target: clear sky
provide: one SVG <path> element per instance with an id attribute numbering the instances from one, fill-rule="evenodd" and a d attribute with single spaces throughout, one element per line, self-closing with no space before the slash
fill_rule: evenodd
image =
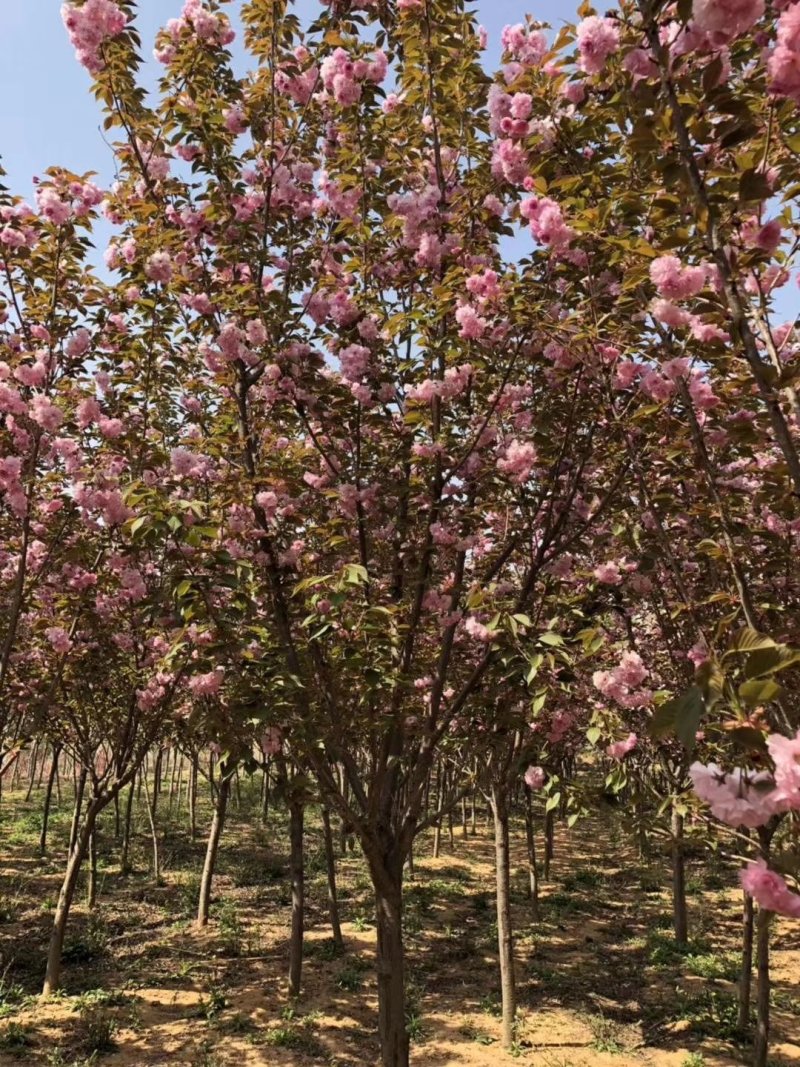
<path id="1" fill-rule="evenodd" d="M 79 172 L 96 169 L 105 183 L 111 178 L 111 154 L 102 139 L 100 111 L 89 91 L 90 77 L 75 59 L 60 17 L 61 0 L 0 0 L 0 40 L 3 44 L 3 60 L 0 64 L 0 156 L 8 177 L 5 182 L 16 194 L 31 195 L 31 177 L 54 164 Z M 479 0 L 473 5 L 490 35 L 489 61 L 495 66 L 501 29 L 507 23 L 520 21 L 526 10 L 523 0 Z M 157 29 L 181 12 L 182 0 L 138 0 L 138 21 L 146 57 L 150 56 Z M 537 0 L 535 17 L 558 24 L 573 13 L 573 5 L 556 0 Z M 303 19 L 319 11 L 317 0 L 298 0 L 294 8 Z M 152 62 L 151 76 L 158 66 Z"/>

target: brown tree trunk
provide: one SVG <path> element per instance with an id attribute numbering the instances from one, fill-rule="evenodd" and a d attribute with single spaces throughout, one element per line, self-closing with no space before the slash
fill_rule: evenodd
<path id="1" fill-rule="evenodd" d="M 549 881 L 550 875 L 551 865 L 554 853 L 554 839 L 555 819 L 554 810 L 546 811 L 544 829 L 545 833 L 544 850 L 544 869 L 543 874 L 545 881 Z"/>
<path id="2" fill-rule="evenodd" d="M 673 911 L 673 924 L 676 941 L 680 944 L 686 944 L 688 940 L 688 922 L 685 879 L 685 862 L 683 837 L 684 825 L 684 818 L 673 801 L 671 816 L 672 881 Z"/>
<path id="3" fill-rule="evenodd" d="M 37 739 L 34 744 L 31 752 L 29 770 L 29 779 L 28 786 L 25 798 L 26 803 L 30 800 L 36 778 L 36 774 L 39 749 L 39 743 Z"/>
<path id="4" fill-rule="evenodd" d="M 292 903 L 291 912 L 291 929 L 289 959 L 289 996 L 294 997 L 299 995 L 301 985 L 303 952 L 304 920 L 304 851 L 303 847 L 304 825 L 304 805 L 296 800 L 289 800 L 290 828 L 290 872 Z"/>
<path id="5" fill-rule="evenodd" d="M 754 911 L 753 898 L 746 893 L 743 894 L 741 966 L 738 993 L 737 1027 L 743 1036 L 748 1032 L 750 1025 L 750 1008 L 751 1002 L 754 929 Z"/>
<path id="6" fill-rule="evenodd" d="M 63 946 L 69 914 L 82 862 L 86 854 L 94 828 L 97 815 L 103 805 L 95 799 L 87 808 L 84 819 L 77 832 L 75 844 L 70 854 L 55 911 L 49 946 L 45 978 L 43 986 L 42 996 L 46 997 L 57 991 L 60 985 Z"/>
<path id="7" fill-rule="evenodd" d="M 513 1045 L 516 1010 L 516 989 L 515 984 L 513 932 L 510 899 L 509 823 L 506 797 L 499 788 L 493 787 L 491 795 L 491 805 L 494 822 L 496 865 L 496 901 L 502 1008 L 502 1041 L 505 1048 L 509 1048 Z"/>
<path id="8" fill-rule="evenodd" d="M 125 876 L 130 873 L 130 855 L 131 833 L 133 805 L 135 790 L 135 781 L 131 781 L 126 798 L 125 816 L 124 820 L 120 866 L 121 874 Z"/>
<path id="9" fill-rule="evenodd" d="M 197 798 L 198 778 L 199 758 L 196 753 L 192 755 L 188 793 L 188 799 L 190 830 L 190 838 L 194 842 L 197 832 Z"/>
<path id="10" fill-rule="evenodd" d="M 405 978 L 405 962 L 402 925 L 402 884 L 403 856 L 391 852 L 384 856 L 368 855 L 376 897 L 377 944 L 376 949 L 379 1011 L 379 1031 L 382 1067 L 409 1067 L 409 1040 L 406 1023 Z"/>
<path id="11" fill-rule="evenodd" d="M 336 881 L 336 865 L 329 809 L 323 804 L 322 809 L 322 815 L 327 872 L 329 912 L 333 939 L 336 949 L 341 951 L 345 948 L 341 930 Z"/>
<path id="12" fill-rule="evenodd" d="M 220 779 L 215 801 L 212 822 L 208 839 L 205 859 L 201 879 L 196 923 L 200 928 L 208 925 L 212 884 L 221 836 L 224 824 L 230 790 L 231 776 L 220 763 Z"/>
<path id="13" fill-rule="evenodd" d="M 756 925 L 757 985 L 757 1002 L 756 1031 L 754 1044 L 753 1067 L 766 1067 L 769 1047 L 770 1009 L 770 927 L 772 912 L 759 907 Z"/>
<path id="14" fill-rule="evenodd" d="M 42 856 L 46 853 L 47 839 L 50 811 L 51 809 L 53 789 L 58 769 L 58 762 L 61 750 L 59 745 L 54 745 L 50 769 L 45 793 L 41 828 L 39 842 L 39 852 Z"/>
<path id="15" fill-rule="evenodd" d="M 89 842 L 89 873 L 87 889 L 87 908 L 92 909 L 95 907 L 97 899 L 97 842 L 96 838 L 97 830 L 96 824 L 90 835 Z"/>
<path id="16" fill-rule="evenodd" d="M 75 800 L 68 847 L 68 856 L 73 852 L 77 839 L 84 793 L 88 773 L 86 769 L 82 767 L 76 784 L 75 793 Z"/>
<path id="17" fill-rule="evenodd" d="M 538 866 L 535 843 L 535 829 L 533 811 L 532 793 L 529 787 L 525 786 L 525 816 L 526 834 L 529 874 L 529 894 L 532 904 L 531 913 L 534 921 L 540 921 L 539 892 L 539 881 Z"/>

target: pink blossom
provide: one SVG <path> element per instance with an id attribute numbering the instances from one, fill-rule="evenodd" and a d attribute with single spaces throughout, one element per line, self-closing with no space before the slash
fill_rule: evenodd
<path id="1" fill-rule="evenodd" d="M 73 643 L 69 636 L 68 632 L 62 627 L 51 627 L 45 630 L 45 636 L 57 654 L 66 654 L 73 647 Z"/>
<path id="2" fill-rule="evenodd" d="M 754 828 L 765 824 L 777 810 L 772 787 L 772 778 L 765 772 L 751 773 L 739 768 L 729 773 L 724 772 L 719 766 L 713 763 L 706 765 L 696 762 L 688 768 L 696 796 L 710 805 L 712 814 L 721 821 L 733 827 L 744 826 Z"/>
<path id="3" fill-rule="evenodd" d="M 45 430 L 52 432 L 56 431 L 61 425 L 64 419 L 63 412 L 46 396 L 40 394 L 33 397 L 30 403 L 30 417 Z"/>
<path id="4" fill-rule="evenodd" d="M 560 207 L 556 202 L 549 198 L 540 198 L 532 197 L 521 202 L 519 210 L 521 215 L 529 220 L 532 234 L 540 243 L 557 249 L 566 247 L 575 238 L 575 231 L 564 222 Z"/>
<path id="5" fill-rule="evenodd" d="M 168 283 L 172 276 L 172 263 L 170 255 L 164 251 L 160 251 L 152 254 L 148 259 L 145 268 L 145 272 L 150 280 L 161 283 Z"/>
<path id="6" fill-rule="evenodd" d="M 800 809 L 800 729 L 794 738 L 788 738 L 775 732 L 768 737 L 767 742 L 770 755 L 775 765 L 774 779 L 776 788 L 775 800 L 795 810 Z"/>
<path id="7" fill-rule="evenodd" d="M 77 7 L 71 3 L 63 4 L 61 10 L 62 20 L 67 30 L 79 62 L 93 74 L 103 69 L 104 64 L 101 53 L 102 45 L 106 40 L 119 34 L 124 30 L 127 19 L 125 14 L 113 0 L 86 0 L 82 7 Z"/>
<path id="8" fill-rule="evenodd" d="M 485 319 L 479 316 L 475 308 L 467 304 L 457 307 L 455 317 L 460 327 L 459 336 L 464 339 L 478 339 L 483 336 L 487 327 L 487 323 Z"/>
<path id="9" fill-rule="evenodd" d="M 778 21 L 777 40 L 776 46 L 768 60 L 767 66 L 770 79 L 769 87 L 771 92 L 777 95 L 789 97 L 800 104 L 800 3 L 795 3 L 783 11 Z"/>
<path id="10" fill-rule="evenodd" d="M 213 671 L 190 678 L 188 685 L 191 692 L 194 696 L 209 696 L 216 695 L 220 690 L 224 677 L 224 669 L 218 667 Z"/>
<path id="11" fill-rule="evenodd" d="M 638 740 L 636 733 L 631 732 L 626 739 L 609 744 L 605 750 L 607 755 L 614 759 L 620 760 L 637 746 Z"/>
<path id="12" fill-rule="evenodd" d="M 507 474 L 516 484 L 523 484 L 528 481 L 537 459 L 535 446 L 531 443 L 514 440 L 508 446 L 503 457 L 498 460 L 497 467 L 502 473 Z"/>
<path id="13" fill-rule="evenodd" d="M 534 791 L 538 791 L 544 786 L 546 779 L 546 771 L 540 766 L 531 765 L 526 770 L 524 776 L 524 781 L 528 788 Z"/>
<path id="14" fill-rule="evenodd" d="M 734 37 L 747 31 L 763 16 L 765 8 L 764 0 L 694 0 L 692 11 L 692 28 L 708 33 L 716 44 L 723 44 Z"/>
<path id="15" fill-rule="evenodd" d="M 764 859 L 758 859 L 740 872 L 740 879 L 743 890 L 757 902 L 760 908 L 789 917 L 800 918 L 800 895 L 791 891 L 782 877 L 776 872 L 769 869 Z"/>
<path id="16" fill-rule="evenodd" d="M 665 255 L 652 260 L 650 267 L 650 276 L 660 295 L 673 300 L 681 300 L 693 296 L 702 289 L 705 283 L 706 271 L 703 266 L 683 266 L 679 258 L 673 255 Z"/>
<path id="17" fill-rule="evenodd" d="M 617 563 L 609 561 L 598 565 L 593 572 L 594 577 L 603 584 L 616 585 L 622 582 L 623 576 Z"/>
<path id="18" fill-rule="evenodd" d="M 602 69 L 608 56 L 619 48 L 619 30 L 613 20 L 596 16 L 590 16 L 579 23 L 577 27 L 577 39 L 579 55 L 579 68 L 587 74 L 596 74 Z"/>

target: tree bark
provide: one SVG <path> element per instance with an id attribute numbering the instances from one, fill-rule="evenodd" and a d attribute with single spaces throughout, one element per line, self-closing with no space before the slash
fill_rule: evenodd
<path id="1" fill-rule="evenodd" d="M 92 831 L 89 838 L 89 873 L 87 889 L 87 906 L 90 910 L 95 907 L 97 899 L 97 829 L 96 824 Z"/>
<path id="2" fill-rule="evenodd" d="M 545 880 L 548 881 L 550 877 L 551 864 L 554 853 L 554 837 L 555 819 L 554 810 L 546 811 L 544 829 L 545 833 L 544 850 L 544 868 L 543 875 Z"/>
<path id="3" fill-rule="evenodd" d="M 120 866 L 121 874 L 125 876 L 130 873 L 130 855 L 131 833 L 133 805 L 135 790 L 135 781 L 131 781 L 127 794 L 124 823 Z"/>
<path id="4" fill-rule="evenodd" d="M 322 816 L 327 870 L 329 911 L 333 940 L 337 950 L 342 951 L 344 947 L 338 904 L 336 880 L 336 868 L 333 838 L 331 827 L 330 814 L 328 809 L 323 803 L 322 810 Z"/>
<path id="5" fill-rule="evenodd" d="M 68 855 L 70 855 L 74 849 L 77 839 L 84 793 L 88 773 L 86 769 L 82 767 L 76 784 L 75 801 L 68 848 Z"/>
<path id="6" fill-rule="evenodd" d="M 67 923 L 82 862 L 86 854 L 94 828 L 97 815 L 102 806 L 101 801 L 95 800 L 88 805 L 83 822 L 77 831 L 75 845 L 70 853 L 56 908 L 49 946 L 45 978 L 42 993 L 43 998 L 51 995 L 60 988 L 63 947 Z"/>
<path id="7" fill-rule="evenodd" d="M 190 830 L 190 838 L 194 842 L 197 832 L 197 791 L 199 758 L 197 754 L 193 754 L 191 762 L 190 778 L 188 792 L 188 799 Z"/>
<path id="8" fill-rule="evenodd" d="M 513 1045 L 516 1009 L 513 932 L 510 899 L 509 823 L 506 797 L 499 788 L 493 787 L 491 794 L 491 805 L 494 822 L 496 865 L 496 901 L 502 1008 L 502 1045 L 508 1049 Z"/>
<path id="9" fill-rule="evenodd" d="M 212 884 L 220 842 L 226 814 L 231 782 L 230 774 L 221 765 L 219 786 L 215 801 L 213 816 L 207 844 L 206 854 L 201 879 L 196 923 L 200 928 L 208 925 Z"/>
<path id="10" fill-rule="evenodd" d="M 52 800 L 53 789 L 58 769 L 58 762 L 61 750 L 59 745 L 54 745 L 50 770 L 45 793 L 40 836 L 39 841 L 39 852 L 42 856 L 46 853 L 48 826 Z"/>
<path id="11" fill-rule="evenodd" d="M 740 977 L 738 991 L 738 1002 L 737 1027 L 742 1034 L 746 1034 L 750 1026 L 750 1013 L 752 982 L 752 962 L 754 934 L 754 912 L 753 899 L 747 893 L 743 893 L 742 932 L 742 947 Z"/>
<path id="12" fill-rule="evenodd" d="M 688 940 L 688 922 L 685 879 L 685 862 L 683 836 L 684 826 L 684 818 L 673 802 L 671 817 L 672 879 L 673 911 L 673 922 L 676 941 L 680 944 L 686 944 Z"/>
<path id="13" fill-rule="evenodd" d="M 769 1047 L 770 1007 L 770 925 L 772 916 L 771 912 L 759 907 L 756 926 L 757 978 L 758 982 L 756 1028 L 754 1047 L 753 1067 L 766 1067 Z"/>
<path id="14" fill-rule="evenodd" d="M 368 856 L 376 895 L 377 942 L 376 950 L 379 1011 L 379 1029 L 382 1067 L 409 1067 L 409 1039 L 406 1026 L 405 977 L 405 963 L 402 924 L 402 883 L 403 857 L 392 852 L 382 856 Z"/>
<path id="15" fill-rule="evenodd" d="M 540 921 L 539 892 L 539 876 L 535 842 L 535 831 L 532 795 L 530 788 L 525 785 L 525 814 L 526 838 L 529 872 L 529 894 L 532 904 L 531 912 L 534 921 Z"/>
<path id="16" fill-rule="evenodd" d="M 303 952 L 304 918 L 304 857 L 303 852 L 304 806 L 300 801 L 289 799 L 290 828 L 290 871 L 292 902 L 291 913 L 291 928 L 289 962 L 289 996 L 294 997 L 299 995 L 301 984 Z"/>

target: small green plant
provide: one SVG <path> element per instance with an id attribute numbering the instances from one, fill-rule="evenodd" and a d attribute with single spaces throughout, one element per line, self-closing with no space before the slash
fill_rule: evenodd
<path id="1" fill-rule="evenodd" d="M 624 1045 L 621 1038 L 620 1025 L 600 1014 L 585 1017 L 593 1036 L 592 1047 L 598 1052 L 615 1055 L 624 1053 Z"/>
<path id="2" fill-rule="evenodd" d="M 244 935 L 244 927 L 234 901 L 224 901 L 218 911 L 219 932 L 224 954 L 231 956 L 240 956 L 242 952 Z"/>
<path id="3" fill-rule="evenodd" d="M 494 993 L 484 996 L 479 1003 L 479 1010 L 484 1013 L 499 1018 L 502 1012 L 500 998 Z"/>
<path id="4" fill-rule="evenodd" d="M 34 1031 L 30 1025 L 10 1022 L 0 1032 L 0 1048 L 4 1051 L 15 1052 L 29 1047 L 33 1044 L 32 1035 Z"/>
<path id="5" fill-rule="evenodd" d="M 740 962 L 737 953 L 711 953 L 695 955 L 687 955 L 686 960 L 686 968 L 689 973 L 708 979 L 721 979 L 733 981 L 738 977 Z"/>
<path id="6" fill-rule="evenodd" d="M 568 892 L 574 892 L 586 888 L 594 888 L 602 882 L 602 876 L 600 872 L 594 869 L 584 868 L 569 874 L 563 881 L 564 890 Z"/>
<path id="7" fill-rule="evenodd" d="M 687 1055 L 683 1060 L 680 1067 L 705 1067 L 706 1063 L 704 1056 L 700 1053 L 694 1052 Z"/>
<path id="8" fill-rule="evenodd" d="M 355 992 L 359 990 L 363 984 L 364 972 L 367 966 L 365 962 L 358 957 L 354 957 L 346 962 L 339 970 L 336 981 L 338 988 L 350 992 Z"/>
<path id="9" fill-rule="evenodd" d="M 75 1033 L 76 1043 L 80 1052 L 87 1055 L 97 1054 L 98 1055 L 112 1051 L 116 1046 L 114 1038 L 117 1028 L 117 1022 L 105 1007 L 89 1003 L 81 1006 L 79 1010 L 79 1017 Z"/>
<path id="10" fill-rule="evenodd" d="M 485 1031 L 471 1023 L 467 1023 L 459 1028 L 459 1033 L 466 1038 L 479 1044 L 485 1046 L 495 1043 L 496 1039 Z"/>
<path id="11" fill-rule="evenodd" d="M 98 916 L 91 916 L 84 929 L 76 934 L 72 940 L 68 942 L 64 949 L 63 957 L 64 963 L 75 964 L 86 964 L 97 960 L 105 954 L 108 943 L 108 931 L 104 922 Z"/>

